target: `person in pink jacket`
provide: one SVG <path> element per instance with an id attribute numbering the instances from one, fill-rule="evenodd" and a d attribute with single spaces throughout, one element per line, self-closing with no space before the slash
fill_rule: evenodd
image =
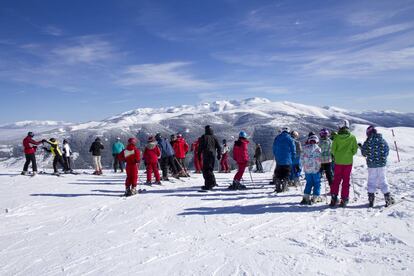
<path id="1" fill-rule="evenodd" d="M 248 166 L 249 159 L 248 150 L 248 146 L 249 142 L 247 139 L 247 133 L 243 131 L 242 130 L 239 134 L 239 139 L 234 143 L 233 152 L 233 158 L 237 163 L 238 167 L 238 171 L 234 177 L 233 182 L 229 187 L 229 189 L 235 190 L 240 189 L 246 189 L 246 186 L 240 183 L 246 167 Z"/>
<path id="2" fill-rule="evenodd" d="M 148 143 L 145 148 L 144 153 L 144 159 L 147 165 L 146 167 L 147 177 L 146 184 L 151 184 L 152 173 L 154 173 L 155 179 L 156 180 L 155 184 L 161 184 L 160 180 L 160 176 L 158 168 L 158 160 L 161 156 L 161 152 L 158 146 L 157 147 L 157 142 L 155 138 L 151 135 L 148 139 Z"/>

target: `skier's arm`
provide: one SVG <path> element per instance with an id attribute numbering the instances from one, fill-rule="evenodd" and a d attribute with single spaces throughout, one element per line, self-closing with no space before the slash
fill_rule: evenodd
<path id="1" fill-rule="evenodd" d="M 389 148 L 388 144 L 385 140 L 384 138 L 383 142 L 384 140 L 384 150 L 385 156 L 388 156 L 389 154 Z"/>

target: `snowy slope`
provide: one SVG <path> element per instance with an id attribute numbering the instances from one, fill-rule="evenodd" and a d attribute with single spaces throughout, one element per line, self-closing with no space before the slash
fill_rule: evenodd
<path id="1" fill-rule="evenodd" d="M 291 188 L 289 192 L 277 196 L 272 194 L 273 187 L 267 184 L 271 177 L 271 171 L 264 174 L 252 174 L 254 182 L 245 174 L 245 183 L 251 189 L 244 191 L 229 191 L 225 190 L 235 174 L 216 174 L 219 185 L 215 192 L 205 193 L 197 192 L 203 181 L 200 175 L 172 183 L 164 182 L 163 186 L 147 187 L 148 192 L 128 199 L 122 198 L 124 175 L 105 172 L 104 177 L 83 174 L 58 177 L 46 175 L 40 175 L 33 178 L 18 175 L 18 170 L 0 169 L 0 275 L 229 275 L 412 275 L 414 268 L 414 180 L 414 146 L 410 138 L 414 134 L 412 128 L 395 128 L 401 150 L 402 162 L 396 162 L 396 152 L 391 148 L 388 170 L 391 190 L 400 203 L 387 209 L 382 208 L 383 202 L 381 193 L 377 194 L 376 208 L 368 211 L 366 207 L 366 168 L 363 157 L 358 154 L 355 161 L 352 179 L 356 191 L 351 190 L 351 196 L 356 198 L 347 209 L 328 209 L 325 203 L 304 207 L 298 205 L 302 193 L 300 189 Z M 356 125 L 354 130 L 359 142 L 364 140 L 365 125 Z M 380 129 L 391 144 L 389 129 Z M 269 169 L 273 164 L 269 160 L 264 166 Z"/>

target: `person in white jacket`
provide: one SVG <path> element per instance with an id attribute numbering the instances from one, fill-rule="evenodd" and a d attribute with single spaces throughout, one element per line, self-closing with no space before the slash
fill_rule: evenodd
<path id="1" fill-rule="evenodd" d="M 305 174 L 306 181 L 306 185 L 304 191 L 303 201 L 299 204 L 307 204 L 309 205 L 321 201 L 320 195 L 321 181 L 320 173 L 321 161 L 321 149 L 318 145 L 319 139 L 315 134 L 309 137 L 307 142 L 303 150 L 303 167 Z M 313 195 L 312 200 L 310 197 L 313 188 Z"/>
<path id="2" fill-rule="evenodd" d="M 66 167 L 69 172 L 71 172 L 73 171 L 71 162 L 71 158 L 72 152 L 69 144 L 67 140 L 65 138 L 63 141 L 63 159 Z"/>

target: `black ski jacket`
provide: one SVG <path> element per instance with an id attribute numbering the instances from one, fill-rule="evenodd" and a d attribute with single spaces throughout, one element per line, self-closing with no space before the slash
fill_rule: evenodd
<path id="1" fill-rule="evenodd" d="M 206 128 L 205 133 L 205 134 L 200 137 L 199 140 L 198 156 L 201 158 L 201 154 L 203 154 L 203 156 L 211 155 L 215 155 L 215 151 L 217 154 L 218 159 L 220 159 L 221 153 L 221 147 L 216 137 L 213 133 L 213 130 L 210 128 Z"/>
<path id="2" fill-rule="evenodd" d="M 89 152 L 91 152 L 93 156 L 101 156 L 101 150 L 105 148 L 104 147 L 100 142 L 96 141 L 94 141 L 91 146 Z"/>

